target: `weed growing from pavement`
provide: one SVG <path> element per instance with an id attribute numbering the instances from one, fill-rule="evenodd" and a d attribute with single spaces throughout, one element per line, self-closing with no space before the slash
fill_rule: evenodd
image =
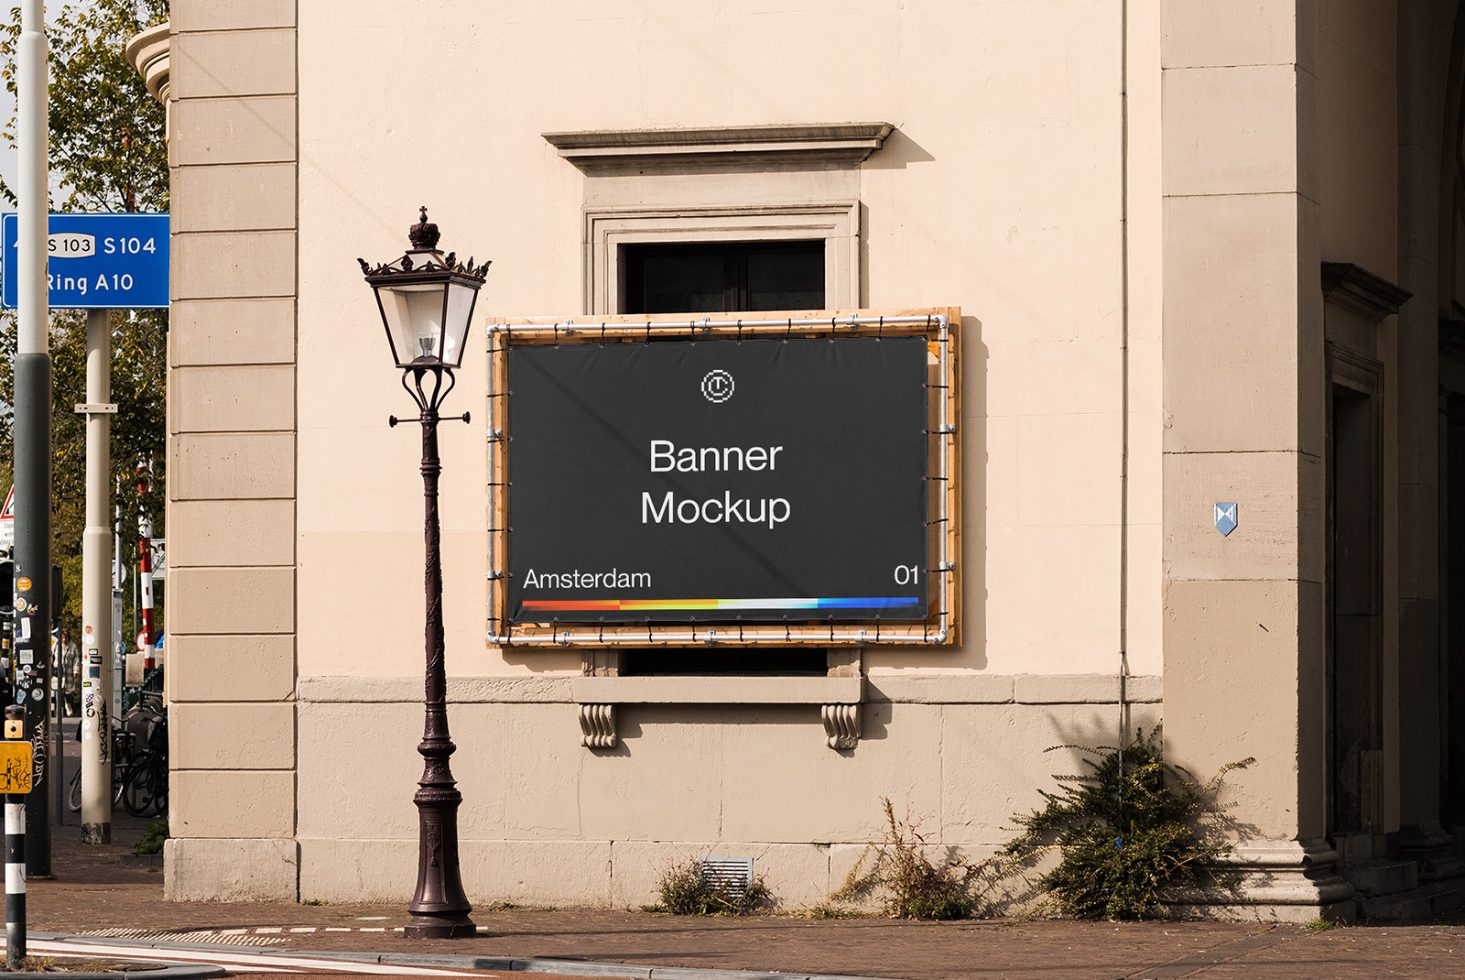
<path id="1" fill-rule="evenodd" d="M 1230 772 L 1253 765 L 1252 758 L 1225 765 L 1204 785 L 1183 768 L 1164 762 L 1160 727 L 1147 732 L 1138 728 L 1136 738 L 1121 751 L 1116 747 L 1055 746 L 1047 750 L 1070 749 L 1083 753 L 1086 773 L 1054 776 L 1060 787 L 1055 791 L 1040 790 L 1046 805 L 1028 814 L 1014 817 L 1022 832 L 1005 846 L 1005 855 L 1016 867 L 1031 866 L 1056 850 L 1061 859 L 1037 881 L 1050 895 L 1059 913 L 1081 919 L 1139 919 L 1156 914 L 1163 896 L 1207 885 L 1232 888 L 1236 876 L 1216 870 L 1216 862 L 1232 851 L 1213 829 L 1223 812 L 1217 800 L 1221 783 Z"/>
<path id="2" fill-rule="evenodd" d="M 323 906 L 327 904 L 324 900 L 316 898 L 302 900 L 300 904 L 304 906 L 316 907 Z"/>
<path id="3" fill-rule="evenodd" d="M 829 902 L 795 910 L 792 914 L 798 917 L 815 920 L 852 919 L 865 917 L 864 913 L 852 908 Z"/>
<path id="4" fill-rule="evenodd" d="M 956 919 L 970 917 L 975 907 L 973 887 L 981 869 L 952 851 L 938 864 L 931 862 L 926 853 L 928 841 L 908 815 L 904 821 L 896 818 L 890 798 L 881 797 L 886 826 L 882 840 L 869 844 L 831 899 L 837 903 L 856 903 L 879 895 L 884 911 L 892 917 L 907 919 Z"/>
<path id="5" fill-rule="evenodd" d="M 1334 921 L 1321 918 L 1315 918 L 1304 923 L 1304 928 L 1313 931 L 1327 931 L 1336 927 L 1338 923 Z"/>
<path id="6" fill-rule="evenodd" d="M 643 911 L 664 912 L 681 915 L 745 915 L 771 910 L 777 902 L 761 877 L 756 877 L 741 891 L 730 888 L 724 883 L 710 880 L 703 874 L 701 863 L 694 858 L 668 866 L 661 874 L 658 881 L 660 901 L 657 905 L 643 907 Z"/>

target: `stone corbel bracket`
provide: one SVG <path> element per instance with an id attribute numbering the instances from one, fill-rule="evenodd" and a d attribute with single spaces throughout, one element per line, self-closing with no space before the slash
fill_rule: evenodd
<path id="1" fill-rule="evenodd" d="M 645 677 L 589 676 L 573 679 L 583 746 L 596 751 L 618 747 L 617 707 L 623 705 L 819 705 L 826 743 L 833 750 L 851 750 L 860 740 L 860 706 L 865 697 L 863 677 Z"/>
<path id="2" fill-rule="evenodd" d="M 859 740 L 861 719 L 860 704 L 827 704 L 821 707 L 821 716 L 826 734 L 826 743 L 829 748 L 836 750 L 850 750 L 855 748 Z"/>
<path id="3" fill-rule="evenodd" d="M 582 732 L 582 744 L 589 749 L 614 749 L 619 743 L 618 733 L 616 725 L 616 706 L 612 704 L 579 704 L 579 721 Z"/>

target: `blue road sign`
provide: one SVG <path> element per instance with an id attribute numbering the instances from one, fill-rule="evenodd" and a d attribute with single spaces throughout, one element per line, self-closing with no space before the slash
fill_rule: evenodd
<path id="1" fill-rule="evenodd" d="M 57 308 L 167 308 L 169 301 L 169 215 L 152 213 L 50 214 L 48 267 L 50 307 Z M 16 308 L 17 290 L 14 274 L 17 256 L 17 215 L 4 214 L 0 232 L 3 237 L 3 307 Z"/>

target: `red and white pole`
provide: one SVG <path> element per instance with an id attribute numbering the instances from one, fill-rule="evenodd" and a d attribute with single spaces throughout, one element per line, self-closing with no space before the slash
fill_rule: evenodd
<path id="1" fill-rule="evenodd" d="M 150 518 L 140 504 L 139 519 L 139 572 L 141 629 L 137 638 L 138 650 L 144 657 L 144 669 L 155 667 L 155 650 L 156 634 L 154 630 L 154 607 L 152 573 L 152 552 L 151 548 L 152 528 Z M 144 461 L 140 461 L 137 468 L 139 501 L 143 499 L 148 489 L 148 464 Z"/>

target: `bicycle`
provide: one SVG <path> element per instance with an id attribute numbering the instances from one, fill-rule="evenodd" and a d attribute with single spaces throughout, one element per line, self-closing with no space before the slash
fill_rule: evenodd
<path id="1" fill-rule="evenodd" d="M 124 789 L 122 795 L 122 804 L 128 813 L 137 817 L 160 816 L 167 812 L 168 796 L 168 769 L 166 759 L 153 752 L 145 752 L 132 764 L 124 778 Z"/>
<path id="2" fill-rule="evenodd" d="M 167 738 L 166 715 L 160 695 L 150 692 L 142 692 L 137 702 L 127 710 L 120 722 L 113 727 L 113 753 L 112 760 L 113 806 L 121 806 L 130 814 L 141 817 L 161 815 L 167 807 Z M 68 806 L 74 813 L 81 809 L 80 770 L 69 782 Z"/>
<path id="3" fill-rule="evenodd" d="M 135 736 L 117 724 L 112 729 L 113 744 L 111 762 L 113 807 L 121 805 L 127 771 L 133 760 L 134 754 Z M 82 807 L 81 766 L 69 779 L 67 805 L 70 812 L 79 812 Z"/>
<path id="4" fill-rule="evenodd" d="M 167 718 L 160 712 L 152 719 L 146 747 L 129 765 L 123 780 L 122 804 L 128 813 L 138 817 L 159 816 L 166 812 L 168 800 Z"/>

